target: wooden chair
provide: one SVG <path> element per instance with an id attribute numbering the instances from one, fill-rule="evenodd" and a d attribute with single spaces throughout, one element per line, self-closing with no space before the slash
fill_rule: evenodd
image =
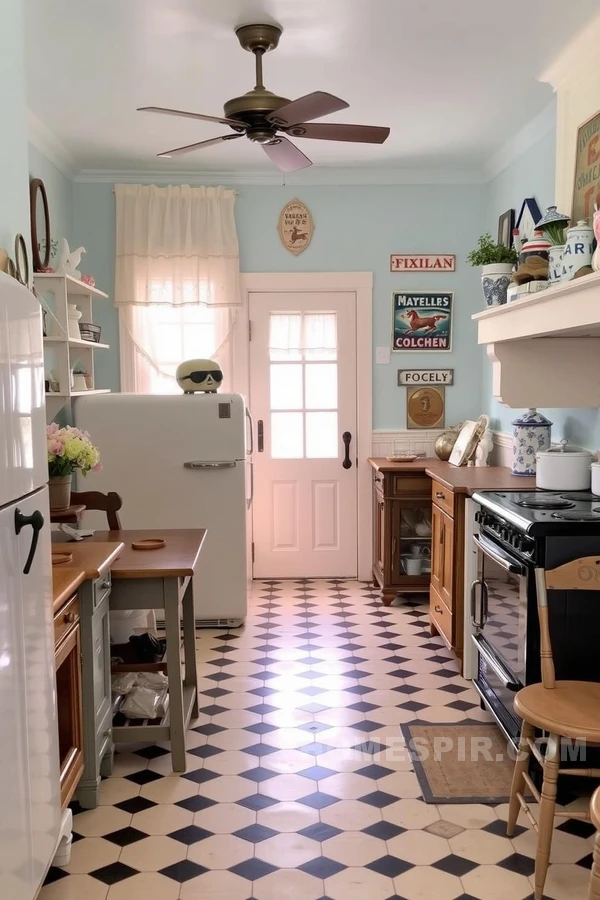
<path id="1" fill-rule="evenodd" d="M 109 530 L 121 530 L 121 525 L 118 512 L 122 507 L 122 499 L 120 495 L 115 492 L 104 493 L 95 491 L 87 492 L 71 492 L 71 505 L 83 505 L 86 509 L 94 511 L 106 511 Z"/>
<path id="2" fill-rule="evenodd" d="M 600 787 L 595 792 L 592 798 L 590 808 L 590 817 L 597 831 L 594 848 L 593 861 L 589 887 L 588 900 L 600 900 Z"/>
<path id="3" fill-rule="evenodd" d="M 583 741 L 587 745 L 600 743 L 600 683 L 569 681 L 556 681 L 549 626 L 547 590 L 600 590 L 600 555 L 578 559 L 551 570 L 536 569 L 535 573 L 540 630 L 542 683 L 527 686 L 517 693 L 515 699 L 515 710 L 523 720 L 518 759 L 515 765 L 511 791 L 507 831 L 509 837 L 513 835 L 520 808 L 526 813 L 538 835 L 535 865 L 535 900 L 542 900 L 544 886 L 549 864 L 555 814 L 569 818 L 590 819 L 589 812 L 555 811 L 558 775 L 584 776 L 600 778 L 600 769 L 560 768 L 561 756 L 561 738 Z M 528 773 L 532 753 L 543 768 L 543 784 L 540 794 Z M 540 805 L 538 821 L 534 816 L 524 796 L 526 786 Z M 535 728 L 546 732 L 546 750 L 544 756 L 535 741 Z"/>

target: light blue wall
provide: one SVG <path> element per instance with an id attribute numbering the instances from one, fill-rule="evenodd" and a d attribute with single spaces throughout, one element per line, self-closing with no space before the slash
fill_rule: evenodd
<path id="1" fill-rule="evenodd" d="M 29 143 L 29 178 L 41 178 L 45 185 L 50 213 L 51 240 L 59 240 L 66 237 L 72 247 L 73 221 L 73 192 L 74 184 L 72 180 L 66 176 L 35 147 Z"/>
<path id="2" fill-rule="evenodd" d="M 480 351 L 476 343 L 476 330 L 470 318 L 479 307 L 479 275 L 465 263 L 465 255 L 475 244 L 485 213 L 485 187 L 481 185 L 380 185 L 376 186 L 310 186 L 306 187 L 240 186 L 235 206 L 242 272 L 372 271 L 374 275 L 373 347 L 391 345 L 391 294 L 393 289 L 454 290 L 455 296 L 454 350 L 450 353 L 395 353 L 389 366 L 374 366 L 374 427 L 382 430 L 406 427 L 405 389 L 397 387 L 397 368 L 416 367 L 454 367 L 456 386 L 446 389 L 447 422 L 455 422 L 481 413 Z M 115 229 L 114 196 L 111 185 L 77 183 L 74 187 L 74 240 L 89 248 L 84 267 L 95 276 L 98 286 L 112 294 L 114 287 L 114 251 Z M 279 213 L 286 201 L 297 195 L 310 207 L 316 225 L 312 243 L 303 254 L 293 258 L 281 245 L 276 230 Z M 111 350 L 96 356 L 97 385 L 119 390 L 118 332 L 117 315 L 111 303 L 96 303 L 96 319 L 103 329 L 103 340 L 111 344 Z M 389 254 L 396 252 L 427 252 L 454 253 L 458 257 L 456 274 L 401 275 L 389 273 Z"/>
<path id="3" fill-rule="evenodd" d="M 487 185 L 486 219 L 488 228 L 495 234 L 499 215 L 509 208 L 515 208 L 518 214 L 520 204 L 525 197 L 534 195 L 541 210 L 554 202 L 555 148 L 555 133 L 553 129 L 502 172 Z M 540 410 L 555 424 L 552 430 L 553 441 L 565 437 L 572 443 L 593 449 L 600 449 L 600 409 L 590 409 L 544 409 Z M 483 396 L 488 399 L 486 412 L 491 416 L 493 429 L 511 432 L 511 422 L 521 411 L 502 406 L 491 397 L 491 363 L 484 357 L 483 368 Z"/>
<path id="4" fill-rule="evenodd" d="M 29 242 L 28 156 L 27 149 L 27 126 L 24 73 L 21 2 L 17 0 L 2 0 L 1 7 L 2 13 L 0 23 L 0 83 L 2 87 L 2 108 L 0 132 L 0 245 L 14 257 L 14 239 L 16 233 L 22 233 Z"/>

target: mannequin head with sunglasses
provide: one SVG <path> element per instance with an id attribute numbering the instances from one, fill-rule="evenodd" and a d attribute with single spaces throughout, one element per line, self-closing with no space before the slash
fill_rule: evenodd
<path id="1" fill-rule="evenodd" d="M 186 361 L 180 364 L 176 371 L 176 380 L 184 393 L 205 392 L 216 392 L 222 383 L 223 375 L 221 368 L 217 363 L 209 359 L 197 359 Z"/>

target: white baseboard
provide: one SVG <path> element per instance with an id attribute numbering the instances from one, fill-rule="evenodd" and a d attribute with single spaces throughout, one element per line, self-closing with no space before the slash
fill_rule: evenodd
<path id="1" fill-rule="evenodd" d="M 385 457 L 391 455 L 394 450 L 394 442 L 398 441 L 402 450 L 406 452 L 423 453 L 428 457 L 435 457 L 434 449 L 436 440 L 443 430 L 439 429 L 426 430 L 416 429 L 404 429 L 395 431 L 380 430 L 372 432 L 372 456 L 377 457 Z"/>

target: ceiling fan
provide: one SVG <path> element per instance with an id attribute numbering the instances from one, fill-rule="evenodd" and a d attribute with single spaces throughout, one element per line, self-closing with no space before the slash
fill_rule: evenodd
<path id="1" fill-rule="evenodd" d="M 251 141 L 260 144 L 269 158 L 281 171 L 290 172 L 312 165 L 311 160 L 285 136 L 362 143 L 383 143 L 389 135 L 390 128 L 362 125 L 330 123 L 314 124 L 310 121 L 347 108 L 349 104 L 329 93 L 318 91 L 308 94 L 293 101 L 276 95 L 263 86 L 262 59 L 265 53 L 277 47 L 282 31 L 278 26 L 270 24 L 243 25 L 235 31 L 242 48 L 255 54 L 256 85 L 250 92 L 227 101 L 224 106 L 224 118 L 160 107 L 144 107 L 137 110 L 184 117 L 228 125 L 235 132 L 173 149 L 157 155 L 162 158 L 171 158 L 245 136 Z"/>

